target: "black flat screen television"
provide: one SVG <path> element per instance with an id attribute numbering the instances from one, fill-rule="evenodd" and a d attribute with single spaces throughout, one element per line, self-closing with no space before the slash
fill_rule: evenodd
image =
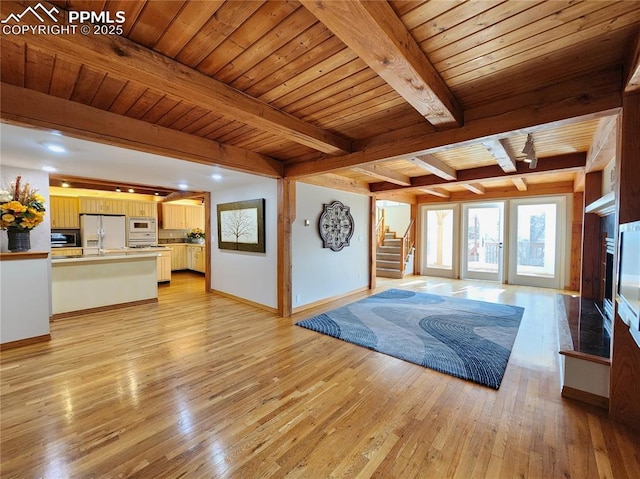
<path id="1" fill-rule="evenodd" d="M 619 240 L 620 249 L 618 269 L 618 286 L 617 290 L 618 296 L 618 314 L 623 321 L 629 326 L 631 334 L 640 347 L 640 221 L 630 223 L 622 224 L 619 228 L 620 233 Z"/>

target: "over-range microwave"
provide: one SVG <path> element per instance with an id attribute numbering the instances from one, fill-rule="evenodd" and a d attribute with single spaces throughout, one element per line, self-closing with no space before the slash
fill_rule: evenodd
<path id="1" fill-rule="evenodd" d="M 150 217 L 129 217 L 129 233 L 150 233 L 157 234 L 157 229 L 156 218 Z"/>

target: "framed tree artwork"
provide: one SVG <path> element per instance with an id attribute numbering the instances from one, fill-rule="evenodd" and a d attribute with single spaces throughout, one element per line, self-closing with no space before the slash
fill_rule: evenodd
<path id="1" fill-rule="evenodd" d="M 265 232 L 264 225 L 265 221 L 264 214 L 265 199 L 255 199 L 217 205 L 218 235 L 218 249 L 255 252 L 265 253 Z"/>

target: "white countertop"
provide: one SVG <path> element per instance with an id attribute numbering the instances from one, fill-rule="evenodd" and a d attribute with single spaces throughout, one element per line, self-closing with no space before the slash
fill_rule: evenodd
<path id="1" fill-rule="evenodd" d="M 102 255 L 92 255 L 72 257 L 52 257 L 52 265 L 62 264 L 79 263 L 113 262 L 144 260 L 149 259 L 156 259 L 158 256 L 158 251 L 152 252 L 137 252 L 125 254 L 121 253 L 109 253 Z M 155 250 L 169 250 L 164 248 L 152 248 Z"/>
<path id="2" fill-rule="evenodd" d="M 152 247 L 147 247 L 127 248 L 115 250 L 104 250 L 109 252 L 108 254 L 115 252 L 127 251 L 127 254 L 139 252 L 153 252 L 166 251 L 170 251 L 170 249 L 163 245 L 162 246 Z"/>
<path id="3" fill-rule="evenodd" d="M 168 247 L 176 245 L 178 246 L 181 245 L 188 246 L 205 247 L 205 244 L 203 243 L 193 243 L 183 242 L 181 243 L 171 243 L 163 244 L 160 246 Z"/>

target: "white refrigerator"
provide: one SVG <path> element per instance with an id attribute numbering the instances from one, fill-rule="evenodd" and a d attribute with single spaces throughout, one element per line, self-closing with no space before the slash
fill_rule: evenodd
<path id="1" fill-rule="evenodd" d="M 120 249 L 126 247 L 126 219 L 124 215 L 100 215 L 84 214 L 80 216 L 80 231 L 83 250 L 83 255 L 98 255 L 102 249 Z"/>

